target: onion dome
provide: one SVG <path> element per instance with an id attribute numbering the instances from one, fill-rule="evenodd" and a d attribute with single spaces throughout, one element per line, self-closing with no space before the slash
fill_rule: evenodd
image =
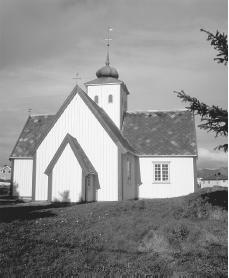
<path id="1" fill-rule="evenodd" d="M 110 77 L 118 79 L 119 75 L 117 71 L 114 67 L 109 67 L 111 66 L 107 65 L 101 68 L 96 72 L 96 76 L 99 78 L 104 77 Z"/>
<path id="2" fill-rule="evenodd" d="M 110 66 L 109 55 L 109 51 L 107 54 L 106 65 L 99 69 L 96 73 L 97 78 L 108 77 L 110 77 L 118 79 L 119 77 L 118 71 L 113 67 Z"/>

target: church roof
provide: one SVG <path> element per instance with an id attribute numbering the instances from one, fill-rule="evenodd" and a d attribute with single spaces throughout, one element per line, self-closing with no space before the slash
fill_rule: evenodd
<path id="1" fill-rule="evenodd" d="M 45 174 L 49 175 L 61 155 L 67 144 L 69 144 L 73 152 L 79 163 L 86 175 L 89 174 L 93 174 L 97 175 L 97 173 L 91 162 L 83 150 L 76 138 L 75 138 L 69 134 L 67 134 L 63 140 L 61 144 L 56 152 L 54 156 L 47 167 L 45 171 Z"/>
<path id="2" fill-rule="evenodd" d="M 193 114 L 187 110 L 181 111 L 163 111 L 127 112 L 124 119 L 122 130 L 123 135 L 139 155 L 167 156 L 196 156 L 197 154 L 196 136 L 194 118 Z"/>
<path id="3" fill-rule="evenodd" d="M 86 88 L 89 85 L 96 85 L 107 84 L 105 85 L 114 84 L 120 84 L 124 90 L 125 90 L 128 95 L 129 93 L 129 92 L 125 83 L 121 80 L 115 78 L 109 77 L 99 77 L 101 78 L 97 78 L 91 81 L 85 83 Z"/>
<path id="4" fill-rule="evenodd" d="M 113 67 L 110 66 L 108 61 L 107 63 L 106 61 L 106 65 L 99 69 L 96 73 L 96 75 L 98 78 L 103 77 L 108 77 L 117 78 L 118 80 L 119 75 L 117 70 Z"/>
<path id="5" fill-rule="evenodd" d="M 131 152 L 134 152 L 134 150 L 130 145 L 126 139 L 122 136 L 121 132 L 115 124 L 110 118 L 105 111 L 96 104 L 80 87 L 76 86 L 55 115 L 49 115 L 29 116 L 25 125 L 11 154 L 10 158 L 15 158 L 22 157 L 31 158 L 45 137 L 54 125 L 68 105 L 77 93 L 79 94 L 82 99 L 92 112 L 104 128 L 108 133 L 114 142 L 118 144 L 123 148 Z"/>
<path id="6" fill-rule="evenodd" d="M 53 115 L 31 115 L 33 116 L 29 116 L 16 143 L 10 156 L 10 158 L 19 157 L 31 157 L 32 159 L 33 152 L 38 142 L 42 136 L 42 135 L 50 124 L 55 116 Z"/>
<path id="7" fill-rule="evenodd" d="M 25 125 L 11 154 L 10 158 L 18 158 L 22 157 L 31 158 L 40 144 L 59 118 L 76 94 L 80 94 L 79 95 L 116 144 L 120 145 L 123 149 L 139 155 L 154 156 L 197 156 L 197 150 L 195 128 L 194 117 L 192 113 L 186 110 L 180 111 L 162 111 L 126 112 L 124 118 L 121 132 L 105 111 L 96 104 L 80 87 L 76 86 L 55 115 L 45 115 L 29 116 Z"/>
<path id="8" fill-rule="evenodd" d="M 88 85 L 92 85 L 107 84 L 121 84 L 124 82 L 116 78 L 110 77 L 99 77 L 101 78 L 97 78 L 91 81 L 85 83 L 86 87 Z"/>

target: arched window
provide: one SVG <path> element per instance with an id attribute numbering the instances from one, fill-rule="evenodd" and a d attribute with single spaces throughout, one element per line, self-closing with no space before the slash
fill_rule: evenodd
<path id="1" fill-rule="evenodd" d="M 113 97 L 114 96 L 110 95 L 108 97 L 108 103 L 112 103 L 113 101 Z"/>
<path id="2" fill-rule="evenodd" d="M 94 97 L 95 104 L 96 102 L 98 105 L 99 99 L 97 95 Z"/>

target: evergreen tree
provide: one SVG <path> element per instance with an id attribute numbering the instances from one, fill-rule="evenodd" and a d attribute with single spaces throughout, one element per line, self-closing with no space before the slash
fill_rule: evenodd
<path id="1" fill-rule="evenodd" d="M 180 99 L 184 102 L 188 103 L 187 109 L 188 109 L 201 117 L 201 122 L 202 122 L 199 126 L 200 128 L 205 130 L 214 132 L 216 137 L 220 135 L 224 136 L 228 136 L 228 111 L 215 105 L 210 106 L 200 101 L 196 98 L 192 97 L 187 94 L 182 90 L 180 91 L 174 91 Z M 207 39 L 217 52 L 217 56 L 213 59 L 218 63 L 220 63 L 226 66 L 228 61 L 228 46 L 227 35 L 218 31 L 217 30 L 215 35 L 210 32 L 203 29 L 200 30 L 208 35 Z M 226 142 L 225 144 L 217 146 L 216 149 L 223 149 L 226 153 L 228 150 L 228 145 Z"/>

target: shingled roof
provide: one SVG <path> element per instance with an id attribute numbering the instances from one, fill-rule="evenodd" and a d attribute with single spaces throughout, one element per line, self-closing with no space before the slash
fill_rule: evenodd
<path id="1" fill-rule="evenodd" d="M 192 113 L 186 110 L 181 111 L 157 111 L 135 112 L 129 112 L 125 114 L 122 130 L 123 135 L 139 155 L 170 156 L 174 155 L 175 156 L 179 155 L 186 156 L 196 156 L 197 154 L 196 136 L 195 129 L 194 117 Z"/>
<path id="2" fill-rule="evenodd" d="M 29 116 L 25 125 L 11 154 L 10 158 L 27 157 L 32 158 L 35 152 L 38 147 L 60 116 L 77 93 L 79 94 L 82 99 L 92 112 L 99 121 L 104 128 L 112 138 L 114 142 L 119 144 L 125 149 L 131 152 L 134 152 L 134 150 L 130 145 L 126 139 L 122 136 L 121 132 L 103 109 L 98 106 L 80 87 L 76 86 L 55 115 L 49 115 Z"/>
<path id="3" fill-rule="evenodd" d="M 196 138 L 194 118 L 193 114 L 187 110 L 179 111 L 161 111 L 127 112 L 125 115 L 121 132 L 105 111 L 96 104 L 80 87 L 76 86 L 59 110 L 56 115 L 47 115 L 29 116 L 25 125 L 11 154 L 10 158 L 27 157 L 32 157 L 38 147 L 75 95 L 78 93 L 82 99 L 98 120 L 111 137 L 115 143 L 120 144 L 124 149 L 139 155 L 167 156 L 165 155 L 173 156 L 197 156 L 197 151 Z"/>
<path id="4" fill-rule="evenodd" d="M 56 115 L 32 115 L 34 116 L 29 116 L 16 143 L 10 156 L 10 158 L 21 157 L 26 157 L 28 158 L 33 156 L 33 152 L 36 147 L 38 142 L 42 136 L 43 134 L 51 123 L 55 116 Z"/>

